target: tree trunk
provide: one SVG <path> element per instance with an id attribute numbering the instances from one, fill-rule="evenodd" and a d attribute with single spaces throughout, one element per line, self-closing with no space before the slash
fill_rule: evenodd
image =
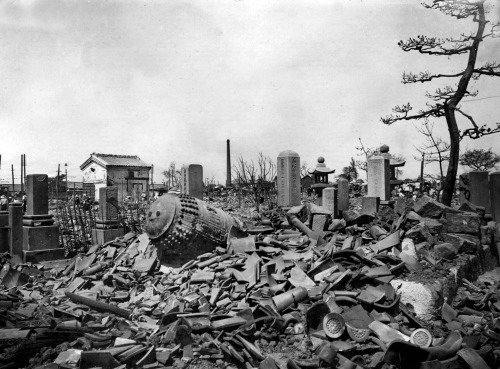
<path id="1" fill-rule="evenodd" d="M 454 107 L 446 106 L 445 115 L 450 136 L 450 154 L 448 170 L 443 182 L 441 202 L 447 206 L 451 206 L 451 202 L 453 197 L 454 192 L 459 160 L 460 139 L 459 132 L 455 116 L 455 111 Z"/>
<path id="2" fill-rule="evenodd" d="M 443 189 L 442 202 L 445 205 L 450 206 L 454 191 L 459 161 L 460 134 L 458 128 L 455 115 L 455 110 L 458 105 L 467 92 L 467 88 L 474 71 L 477 55 L 479 45 L 482 40 L 486 22 L 483 3 L 478 4 L 478 18 L 474 17 L 474 21 L 478 23 L 478 28 L 469 53 L 467 66 L 459 81 L 456 92 L 445 104 L 445 115 L 450 136 L 450 159 Z"/>

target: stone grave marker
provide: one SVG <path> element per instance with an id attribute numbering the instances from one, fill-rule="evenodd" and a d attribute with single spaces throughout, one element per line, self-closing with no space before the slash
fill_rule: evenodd
<path id="1" fill-rule="evenodd" d="M 369 158 L 367 163 L 368 177 L 368 190 L 367 197 L 379 197 L 381 201 L 390 201 L 390 161 L 389 159 L 379 155 L 376 155 Z"/>
<path id="2" fill-rule="evenodd" d="M 48 215 L 48 175 L 44 174 L 31 174 L 26 176 L 26 187 L 27 205 L 25 215 Z"/>
<path id="3" fill-rule="evenodd" d="M 100 187 L 99 190 L 99 216 L 100 220 L 105 221 L 118 221 L 118 187 Z"/>
<path id="4" fill-rule="evenodd" d="M 196 164 L 189 164 L 181 167 L 181 173 L 180 190 L 181 194 L 185 194 L 190 195 L 199 199 L 203 201 L 203 169 L 202 165 Z"/>
<path id="5" fill-rule="evenodd" d="M 300 158 L 299 154 L 290 150 L 279 153 L 277 160 L 277 175 L 278 197 L 278 206 L 285 207 L 300 205 L 301 200 L 300 195 Z"/>
<path id="6" fill-rule="evenodd" d="M 338 190 L 337 189 L 332 187 L 328 187 L 328 188 L 323 189 L 322 204 L 322 206 L 326 208 L 331 211 L 332 211 L 334 219 L 338 217 L 338 198 L 337 194 Z"/>
<path id="7" fill-rule="evenodd" d="M 491 207 L 491 213 L 494 220 L 498 223 L 500 223 L 500 171 L 490 173 L 489 180 L 490 189 Z"/>
<path id="8" fill-rule="evenodd" d="M 475 205 L 478 206 L 484 207 L 486 214 L 491 214 L 490 197 L 489 190 L 488 172 L 482 171 L 473 171 L 466 173 L 459 176 L 460 203 L 463 204 L 465 200 L 469 201 Z"/>
<path id="9" fill-rule="evenodd" d="M 343 178 L 339 178 L 337 182 L 338 190 L 338 210 L 341 212 L 347 210 L 349 210 L 349 182 L 347 179 Z"/>

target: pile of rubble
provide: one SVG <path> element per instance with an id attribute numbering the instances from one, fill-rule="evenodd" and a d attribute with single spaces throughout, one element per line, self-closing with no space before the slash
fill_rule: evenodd
<path id="1" fill-rule="evenodd" d="M 6 254 L 1 261 L 0 319 L 3 327 L 0 333 L 0 369 L 24 367 L 42 369 L 73 368 L 163 368 L 168 367 L 237 368 L 307 368 L 328 367 L 351 368 L 497 368 L 500 364 L 500 295 L 497 281 L 489 280 L 474 284 L 462 278 L 457 282 L 462 285 L 455 303 L 442 303 L 436 316 L 421 320 L 405 297 L 399 281 L 445 277 L 458 258 L 471 254 L 477 255 L 483 245 L 492 245 L 492 228 L 484 225 L 482 209 L 468 205 L 467 212 L 447 208 L 429 198 L 421 198 L 414 205 L 398 202 L 394 208 L 385 207 L 377 214 L 362 214 L 354 209 L 344 212 L 343 219 L 333 219 L 326 209 L 309 204 L 290 209 L 285 216 L 274 212 L 254 228 L 250 223 L 247 232 L 231 230 L 226 244 L 179 267 L 160 265 L 156 253 L 146 234 L 129 234 L 68 260 L 37 265 L 14 264 Z"/>

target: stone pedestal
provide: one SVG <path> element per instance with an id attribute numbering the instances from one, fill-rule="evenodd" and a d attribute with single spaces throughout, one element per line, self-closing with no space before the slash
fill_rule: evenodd
<path id="1" fill-rule="evenodd" d="M 370 197 L 366 196 L 362 198 L 362 209 L 361 214 L 366 214 L 373 215 L 378 212 L 380 204 L 380 198 L 378 197 Z"/>
<path id="2" fill-rule="evenodd" d="M 289 207 L 299 205 L 301 201 L 300 194 L 300 158 L 299 154 L 290 150 L 279 153 L 277 160 L 277 178 L 278 206 L 283 207 Z"/>
<path id="3" fill-rule="evenodd" d="M 491 203 L 491 213 L 494 220 L 498 223 L 500 223 L 500 171 L 490 173 L 489 180 L 490 195 Z"/>
<path id="4" fill-rule="evenodd" d="M 203 169 L 202 165 L 196 164 L 192 164 L 188 165 L 181 166 L 181 171 L 180 190 L 181 194 L 187 194 L 197 198 L 203 201 Z"/>
<path id="5" fill-rule="evenodd" d="M 124 235 L 124 229 L 122 228 L 116 228 L 114 229 L 92 229 L 91 238 L 92 236 L 92 244 L 95 245 L 102 245 L 106 243 Z"/>
<path id="6" fill-rule="evenodd" d="M 338 218 L 339 215 L 338 210 L 338 202 L 337 189 L 336 189 L 332 187 L 328 187 L 328 188 L 323 189 L 322 204 L 320 205 L 329 210 L 333 213 L 334 218 Z"/>
<path id="7" fill-rule="evenodd" d="M 9 215 L 8 211 L 0 211 L 0 227 L 5 227 L 9 226 Z"/>
<path id="8" fill-rule="evenodd" d="M 382 156 L 373 156 L 367 160 L 368 180 L 368 190 L 367 197 L 379 197 L 381 201 L 390 201 L 390 160 Z"/>
<path id="9" fill-rule="evenodd" d="M 348 180 L 343 178 L 339 178 L 337 182 L 338 190 L 338 209 L 340 213 L 344 211 L 349 210 L 349 184 Z"/>
<path id="10" fill-rule="evenodd" d="M 49 226 L 37 226 L 35 227 L 23 226 L 23 251 L 30 251 L 59 248 L 59 241 L 58 226 L 54 225 Z"/>
<path id="11" fill-rule="evenodd" d="M 466 200 L 474 204 L 474 205 L 484 207 L 486 214 L 491 214 L 491 210 L 489 189 L 488 172 L 482 171 L 472 171 L 459 176 L 460 202 L 462 204 Z"/>
<path id="12" fill-rule="evenodd" d="M 6 211 L 0 211 L 0 253 L 9 252 L 10 252 L 9 241 L 9 221 L 8 212 Z"/>

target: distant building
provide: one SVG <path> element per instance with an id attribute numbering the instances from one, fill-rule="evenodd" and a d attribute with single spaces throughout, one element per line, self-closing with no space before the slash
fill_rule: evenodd
<path id="1" fill-rule="evenodd" d="M 83 173 L 83 184 L 94 183 L 96 199 L 98 198 L 99 188 L 106 186 L 114 186 L 118 187 L 118 200 L 122 202 L 125 197 L 130 196 L 135 200 L 140 200 L 143 193 L 149 196 L 149 187 L 150 171 L 152 167 L 143 161 L 137 156 L 101 154 L 99 153 L 93 153 L 80 167 Z"/>

